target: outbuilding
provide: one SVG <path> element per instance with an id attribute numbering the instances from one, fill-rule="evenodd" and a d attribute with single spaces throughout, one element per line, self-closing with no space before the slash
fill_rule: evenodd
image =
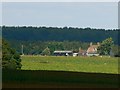
<path id="1" fill-rule="evenodd" d="M 73 51 L 54 51 L 54 55 L 57 56 L 72 56 L 73 55 Z"/>

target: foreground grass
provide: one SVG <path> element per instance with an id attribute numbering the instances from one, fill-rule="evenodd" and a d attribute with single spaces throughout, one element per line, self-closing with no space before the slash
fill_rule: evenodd
<path id="1" fill-rule="evenodd" d="M 19 71 L 3 71 L 3 79 L 2 77 L 3 83 L 2 81 L 3 88 L 117 88 L 119 87 L 119 83 L 118 76 L 117 74 L 111 74 L 95 73 L 86 73 L 76 72 L 60 71 L 53 71 L 47 70 L 49 71 L 37 70 L 21 70 Z"/>
<path id="2" fill-rule="evenodd" d="M 112 57 L 101 57 L 103 58 L 99 57 L 64 57 L 48 56 L 24 56 L 20 57 L 22 58 L 22 70 L 49 70 L 62 71 L 66 71 L 83 72 L 88 72 L 103 73 L 107 73 L 118 74 L 118 58 Z"/>

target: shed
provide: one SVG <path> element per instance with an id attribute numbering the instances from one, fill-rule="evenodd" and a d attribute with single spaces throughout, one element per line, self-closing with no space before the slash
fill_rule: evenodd
<path id="1" fill-rule="evenodd" d="M 57 56 L 72 56 L 73 55 L 73 51 L 54 51 L 54 55 Z"/>

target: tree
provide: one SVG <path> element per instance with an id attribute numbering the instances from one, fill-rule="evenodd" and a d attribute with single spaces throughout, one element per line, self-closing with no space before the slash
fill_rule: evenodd
<path id="1" fill-rule="evenodd" d="M 93 42 L 99 42 L 109 37 L 112 37 L 114 41 L 115 44 L 117 44 L 119 43 L 120 46 L 120 42 L 118 42 L 118 36 L 119 38 L 118 34 L 120 31 L 119 29 L 112 29 L 110 30 L 100 29 L 86 28 L 78 28 L 70 27 L 72 28 L 66 27 L 62 28 L 54 27 L 31 27 L 33 26 L 28 27 L 24 26 L 20 27 L 11 26 L 13 27 L 7 26 L 3 26 L 2 29 L 2 37 L 6 39 L 7 40 L 12 41 L 16 40 L 23 41 L 40 41 L 38 40 L 43 41 L 63 41 L 65 40 L 72 41 L 76 40 L 74 41 L 90 42 L 92 41 Z"/>
<path id="2" fill-rule="evenodd" d="M 108 38 L 102 41 L 102 42 L 98 48 L 98 53 L 99 51 L 100 55 L 110 55 L 110 51 L 112 50 L 113 42 L 112 38 L 110 38 L 112 37 Z"/>
<path id="3" fill-rule="evenodd" d="M 120 57 L 120 46 L 116 45 L 115 44 L 112 48 L 112 52 L 113 52 L 115 57 Z"/>
<path id="4" fill-rule="evenodd" d="M 50 49 L 48 47 L 44 49 L 42 53 L 42 55 L 48 55 L 49 57 L 50 53 Z"/>
<path id="5" fill-rule="evenodd" d="M 5 69 L 9 69 L 14 70 L 21 69 L 21 65 L 22 67 L 21 62 L 20 55 L 17 53 L 15 49 L 10 48 L 9 44 L 4 40 L 2 40 L 2 68 Z"/>

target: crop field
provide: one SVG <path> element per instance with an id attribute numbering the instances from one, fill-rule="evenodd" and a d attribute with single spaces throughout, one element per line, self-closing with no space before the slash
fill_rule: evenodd
<path id="1" fill-rule="evenodd" d="M 61 71 L 67 71 L 80 72 L 84 72 L 101 73 L 105 73 L 118 74 L 118 58 L 112 57 L 72 57 L 56 56 L 23 56 L 21 57 L 22 61 L 22 70 L 44 70 Z"/>

